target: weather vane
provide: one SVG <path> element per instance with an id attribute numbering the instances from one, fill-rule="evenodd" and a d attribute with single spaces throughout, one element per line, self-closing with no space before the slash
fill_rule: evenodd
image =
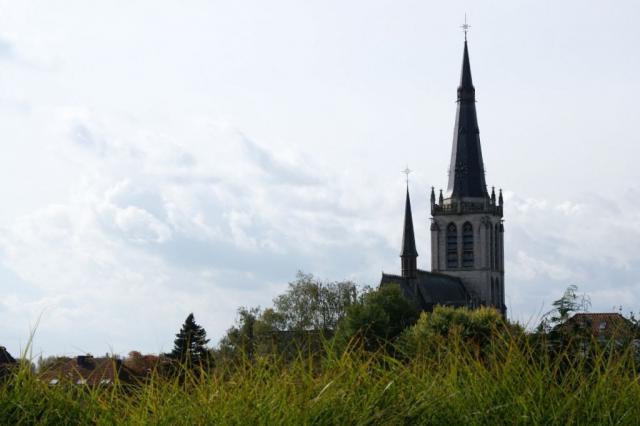
<path id="1" fill-rule="evenodd" d="M 407 164 L 407 167 L 401 172 L 404 173 L 406 176 L 406 182 L 408 186 L 409 179 L 409 175 L 411 172 Z"/>
<path id="2" fill-rule="evenodd" d="M 465 37 L 465 41 L 467 41 L 467 34 L 468 30 L 472 27 L 467 23 L 467 16 L 465 12 L 465 17 L 464 24 L 459 28 L 462 28 L 464 32 Z"/>

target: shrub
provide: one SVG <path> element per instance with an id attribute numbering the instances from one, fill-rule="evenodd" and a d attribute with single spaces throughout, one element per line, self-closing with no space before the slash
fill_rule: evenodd
<path id="1" fill-rule="evenodd" d="M 488 307 L 482 307 L 478 309 L 458 308 L 437 306 L 432 313 L 423 312 L 415 325 L 405 331 L 399 344 L 403 351 L 409 355 L 427 352 L 439 345 L 445 344 L 446 340 L 457 335 L 463 343 L 475 349 L 481 349 L 497 338 L 503 338 L 510 332 L 522 331 L 516 326 L 510 325 L 496 309 Z"/>
<path id="2" fill-rule="evenodd" d="M 373 351 L 382 347 L 386 347 L 409 326 L 415 323 L 418 317 L 418 309 L 412 302 L 403 295 L 399 286 L 389 285 L 372 292 L 365 294 L 361 303 L 351 306 L 338 331 L 336 338 L 340 346 L 344 347 L 348 342 L 354 340 L 363 345 L 366 350 Z"/>

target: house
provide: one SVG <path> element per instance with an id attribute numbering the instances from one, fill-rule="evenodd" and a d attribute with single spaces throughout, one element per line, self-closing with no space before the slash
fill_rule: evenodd
<path id="1" fill-rule="evenodd" d="M 618 313 L 577 313 L 560 326 L 560 330 L 564 333 L 572 335 L 587 337 L 588 336 L 596 338 L 600 340 L 609 340 L 613 338 L 617 341 L 632 340 L 635 336 L 636 329 L 633 323 Z"/>
<path id="2" fill-rule="evenodd" d="M 13 367 L 14 368 L 18 365 L 17 361 L 12 357 L 5 347 L 0 346 L 0 381 L 7 377 Z"/>
<path id="3" fill-rule="evenodd" d="M 56 385 L 64 383 L 69 384 L 95 386 L 104 386 L 111 385 L 117 382 L 124 383 L 133 383 L 134 379 L 134 374 L 123 363 L 120 359 L 113 357 L 103 357 L 95 358 L 90 355 L 81 355 L 74 358 L 65 357 L 56 359 L 40 373 L 40 379 L 51 385 Z"/>

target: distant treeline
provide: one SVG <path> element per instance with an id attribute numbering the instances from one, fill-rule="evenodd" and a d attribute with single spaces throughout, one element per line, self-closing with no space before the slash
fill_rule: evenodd
<path id="1" fill-rule="evenodd" d="M 9 371 L 0 387 L 0 417 L 5 424 L 417 424 L 636 424 L 640 416 L 640 378 L 638 374 L 637 323 L 617 314 L 574 314 L 589 304 L 571 286 L 533 332 L 507 321 L 491 307 L 474 310 L 438 307 L 431 313 L 418 314 L 397 288 L 358 291 L 351 283 L 322 283 L 308 275 L 300 275 L 270 309 L 240 309 L 238 320 L 215 350 L 207 347 L 206 334 L 190 314 L 176 337 L 174 351 L 160 356 L 131 353 L 125 360 L 87 357 L 58 360 L 35 374 L 26 363 Z M 66 377 L 47 375 L 47 371 L 65 371 Z M 117 372 L 111 379 L 96 373 Z M 73 373 L 80 369 L 88 378 Z"/>

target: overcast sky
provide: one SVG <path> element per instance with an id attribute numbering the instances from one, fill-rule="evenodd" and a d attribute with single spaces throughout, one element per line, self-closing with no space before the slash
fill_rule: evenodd
<path id="1" fill-rule="evenodd" d="M 406 164 L 413 170 L 410 181 L 420 268 L 429 269 L 428 189 L 446 186 L 463 40 L 459 27 L 467 11 L 471 28 L 469 44 L 487 183 L 505 190 L 506 298 L 510 318 L 531 323 L 572 283 L 591 296 L 593 311 L 640 310 L 640 133 L 638 129 L 640 86 L 638 3 L 634 1 L 429 2 L 425 1 L 191 1 L 128 0 L 104 2 L 0 0 L 0 343 L 17 356 L 37 323 L 33 355 L 170 350 L 175 332 L 191 311 L 215 343 L 233 323 L 237 306 L 268 306 L 300 269 L 327 280 L 351 279 L 362 285 L 377 285 L 382 271 L 398 272 Z"/>

